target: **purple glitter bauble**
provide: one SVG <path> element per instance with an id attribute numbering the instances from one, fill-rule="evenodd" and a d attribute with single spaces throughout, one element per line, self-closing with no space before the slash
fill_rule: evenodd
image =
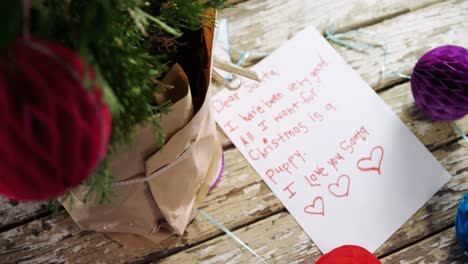
<path id="1" fill-rule="evenodd" d="M 449 45 L 436 48 L 428 52 L 420 58 L 414 68 L 411 78 L 411 85 L 412 91 L 416 104 L 420 110 L 435 120 L 439 120 L 450 121 L 459 119 L 468 114 L 468 50 L 458 46 Z"/>

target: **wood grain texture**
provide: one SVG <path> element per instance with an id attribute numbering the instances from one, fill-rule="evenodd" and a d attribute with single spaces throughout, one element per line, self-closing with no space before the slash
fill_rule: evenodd
<path id="1" fill-rule="evenodd" d="M 254 49 L 270 51 L 277 48 L 299 30 L 310 24 L 315 24 L 322 32 L 325 27 L 331 11 L 333 11 L 333 17 L 341 31 L 377 22 L 390 17 L 424 7 L 435 3 L 442 2 L 441 0 L 416 0 L 380 1 L 358 0 L 328 1 L 324 0 L 316 1 L 301 1 L 253 0 L 249 1 L 241 0 L 234 0 L 235 7 L 226 9 L 220 12 L 220 17 L 228 17 L 230 21 L 230 32 L 233 45 L 247 49 Z M 21 219 L 32 218 L 44 212 L 42 209 L 44 204 L 17 204 L 14 210 L 9 210 L 10 206 L 0 199 L 0 217 L 5 219 L 0 221 L 0 230 L 3 226 L 17 223 Z M 359 61 L 363 60 L 373 65 L 378 64 L 378 59 L 375 55 L 367 56 L 344 49 L 339 50 L 344 54 L 345 59 L 352 63 L 353 67 L 363 76 L 370 75 L 369 68 L 374 69 L 366 64 L 360 66 Z M 227 148 L 233 145 L 231 141 L 221 132 L 223 146 Z M 431 27 L 421 24 L 418 31 L 430 31 Z M 405 49 L 401 56 L 405 57 L 414 51 Z M 404 66 L 398 62 L 393 67 L 404 70 Z M 452 14 L 447 23 L 457 18 L 456 14 Z M 408 40 L 398 37 L 396 41 L 408 42 Z M 452 8 L 449 13 L 456 13 L 455 8 Z M 442 22 L 445 22 L 445 17 L 441 17 Z M 375 52 L 379 52 L 378 48 Z"/>
<path id="2" fill-rule="evenodd" d="M 296 17 L 305 19 L 309 17 L 316 19 L 320 14 L 339 7 L 347 12 L 334 13 L 334 17 L 343 25 L 348 26 L 359 21 L 372 21 L 398 13 L 422 7 L 438 1 L 384 1 L 384 5 L 380 6 L 378 1 L 372 4 L 380 7 L 376 9 L 369 1 L 354 1 L 354 5 L 346 1 L 309 1 L 286 7 L 287 1 L 259 1 L 253 0 L 241 4 L 222 12 L 220 16 L 229 16 L 231 23 L 230 33 L 233 44 L 237 45 L 237 40 L 249 40 L 261 38 L 260 42 L 265 51 L 276 48 L 292 35 L 285 36 L 282 31 L 295 32 L 313 22 L 319 23 L 321 20 L 312 21 L 290 20 L 290 16 L 300 7 L 301 12 L 307 12 L 307 16 L 298 13 Z M 388 54 L 388 69 L 408 73 L 420 55 L 432 47 L 446 43 L 468 46 L 468 34 L 460 34 L 468 31 L 468 22 L 461 18 L 468 17 L 468 1 L 450 1 L 435 5 L 391 19 L 365 29 L 377 32 L 387 36 L 389 53 Z M 369 50 L 368 55 L 341 47 L 335 46 L 345 59 L 376 90 L 399 80 L 389 76 L 379 82 L 379 64 L 382 60 L 383 50 L 379 48 Z M 9 210 L 10 206 L 0 200 L 0 217 L 4 216 L 6 220 L 0 221 L 0 228 L 6 224 L 13 224 L 19 219 L 31 218 L 43 212 L 41 204 L 20 204 L 15 206 L 15 210 Z M 265 30 L 272 27 L 280 29 L 274 32 L 273 36 L 279 38 L 273 41 L 269 39 L 271 32 L 264 31 L 252 32 L 245 31 L 256 27 L 256 18 L 265 23 Z M 352 12 L 356 12 L 355 7 L 367 6 L 365 12 L 355 17 L 351 16 Z M 222 133 L 223 146 L 227 147 L 231 146 L 230 140 Z M 254 15 L 249 12 L 244 12 L 247 8 L 260 14 Z M 324 24 L 316 24 L 323 29 Z M 248 26 L 252 18 L 252 27 Z M 372 8 L 373 12 L 365 13 Z M 413 36 L 418 35 L 419 41 Z M 290 25 L 284 21 L 296 24 Z M 432 143 L 427 143 L 431 149 Z M 412 114 L 418 113 L 413 109 Z M 261 12 L 260 8 L 267 8 Z M 246 33 L 249 37 L 245 38 Z"/>
<path id="3" fill-rule="evenodd" d="M 257 253 L 262 255 L 270 263 L 312 263 L 320 257 L 318 249 L 308 242 L 307 237 L 286 213 L 281 213 L 234 232 L 238 237 L 247 242 L 250 247 L 254 248 Z M 440 263 L 449 264 L 461 264 L 468 260 L 457 243 L 454 228 L 450 228 L 438 234 L 381 259 L 382 264 L 391 264 L 402 263 L 406 264 L 419 263 L 435 264 Z M 207 264 L 222 263 L 261 263 L 251 253 L 235 244 L 232 239 L 222 236 L 217 238 L 155 263 L 165 264 L 174 263 L 203 263 Z"/>
<path id="4" fill-rule="evenodd" d="M 406 125 L 420 140 L 428 149 L 432 150 L 461 137 L 453 128 L 449 122 L 435 122 L 424 116 L 415 105 L 411 91 L 410 82 L 395 86 L 391 89 L 378 93 L 381 97 L 392 109 Z M 468 116 L 457 121 L 457 125 L 464 131 L 468 131 Z"/>
<path id="5" fill-rule="evenodd" d="M 0 234 L 0 263 L 10 263 L 22 260 L 31 263 L 38 263 L 52 261 L 67 261 L 75 263 L 84 263 L 95 262 L 98 258 L 102 262 L 113 263 L 144 260 L 155 260 L 185 249 L 221 234 L 221 232 L 200 216 L 191 224 L 183 237 L 174 237 L 159 246 L 141 251 L 125 252 L 115 243 L 102 234 L 82 231 L 64 213 L 56 217 L 46 217 Z M 319 253 L 306 236 L 297 235 L 300 230 L 294 220 L 287 214 L 281 212 L 285 209 L 247 163 L 236 149 L 226 151 L 227 166 L 225 175 L 219 185 L 208 197 L 202 208 L 231 229 L 247 226 L 238 230 L 240 232 L 266 217 L 261 223 L 270 228 L 262 235 L 287 235 L 290 228 L 295 230 L 288 241 L 296 240 L 295 244 L 307 254 L 302 255 L 301 260 L 306 260 Z M 455 205 L 460 199 L 460 193 L 467 190 L 467 183 L 466 144 L 458 141 L 434 153 L 455 176 L 449 185 L 440 192 L 403 227 L 392 238 L 383 248 L 379 249 L 379 254 L 393 251 L 434 232 L 441 230 L 452 222 Z M 451 41 L 455 43 L 466 43 L 466 38 L 458 36 L 460 30 L 468 31 L 464 19 L 467 8 L 465 1 L 448 1 L 391 19 L 387 21 L 392 43 L 400 43 L 424 45 L 410 38 L 411 34 L 420 34 L 429 45 L 437 45 Z M 409 89 L 409 83 L 404 83 L 381 93 L 382 97 L 430 150 L 435 149 L 459 137 L 447 123 L 431 123 L 420 116 L 414 106 Z M 372 52 L 370 56 L 338 47 L 339 52 L 364 76 L 378 69 L 379 48 Z M 391 60 L 396 59 L 392 65 L 394 69 L 403 69 L 422 52 L 410 46 L 393 54 Z M 322 3 L 309 15 L 323 13 L 336 7 L 336 1 L 313 1 Z M 263 13 L 251 15 L 251 19 L 272 20 L 275 15 L 281 20 L 281 15 L 265 9 Z M 375 19 L 381 19 L 386 11 L 389 16 L 403 12 L 408 9 L 395 7 L 375 12 Z M 261 252 L 276 259 L 285 259 L 289 248 L 285 247 L 278 253 L 268 253 L 268 248 Z M 412 21 L 419 21 L 416 31 L 399 33 Z M 216 263 L 215 248 L 211 248 L 211 257 L 205 256 L 206 263 Z M 411 3 L 422 3 L 418 8 L 438 1 L 405 1 Z M 466 131 L 468 127 L 468 119 L 466 118 L 458 123 Z M 347 21 L 347 17 L 338 17 L 346 12 L 337 12 L 337 21 Z M 275 221 L 264 222 L 268 219 L 277 219 L 276 223 L 281 221 L 281 228 L 273 226 Z M 230 244 L 230 251 L 239 248 L 231 241 L 225 241 Z M 254 39 L 258 35 L 244 35 L 243 39 Z M 364 13 L 370 18 L 372 14 L 367 9 Z M 262 1 L 277 4 L 283 1 Z M 194 247 L 193 254 L 202 254 Z M 292 27 L 287 30 L 294 33 L 297 29 Z M 248 2 L 260 4 L 261 1 L 252 0 Z M 358 1 L 363 5 L 373 1 Z M 434 27 L 438 34 L 430 34 Z M 250 19 L 241 17 L 241 10 L 237 19 Z M 267 47 L 272 43 L 264 42 L 263 44 Z M 440 28 L 433 23 L 442 23 Z M 283 12 L 289 9 L 284 6 L 283 2 Z M 393 1 L 401 5 L 403 1 Z M 369 28 L 379 28 L 378 24 Z M 302 27 L 309 24 L 303 21 Z M 275 47 L 280 46 L 278 40 Z M 357 20 L 349 19 L 350 23 Z M 299 3 L 306 6 L 310 4 Z"/>
<path id="6" fill-rule="evenodd" d="M 265 259 L 267 263 L 312 263 L 320 256 L 320 252 L 313 244 L 308 237 L 289 214 L 282 212 L 235 231 L 234 234 L 237 236 L 257 253 Z M 169 257 L 163 260 L 155 262 L 160 264 L 179 263 L 202 263 L 206 264 L 225 263 L 260 263 L 262 262 L 228 236 L 224 235 Z"/>
<path id="7" fill-rule="evenodd" d="M 146 259 L 155 260 L 170 254 L 219 235 L 222 232 L 201 216 L 197 216 L 183 237 L 174 237 L 166 241 L 160 246 L 139 251 L 129 252 L 121 250 L 117 244 L 100 233 L 81 231 L 67 215 L 63 214 L 57 217 L 41 219 L 15 229 L 0 234 L 0 263 L 6 263 L 29 260 L 33 263 L 40 263 L 36 259 L 43 261 L 50 261 L 55 260 L 58 253 L 66 259 L 76 263 L 86 263 L 94 259 L 99 259 L 107 263 Z M 279 201 L 246 163 L 237 150 L 233 149 L 227 152 L 228 162 L 227 173 L 219 185 L 209 196 L 202 209 L 229 228 L 234 230 L 241 226 L 249 225 L 261 219 L 282 211 L 283 207 Z M 463 193 L 468 191 L 468 159 L 468 143 L 459 141 L 433 153 L 448 170 L 454 176 L 448 184 L 442 189 L 399 230 L 377 253 L 382 254 L 398 249 L 433 232 L 440 230 L 453 223 L 456 205 L 460 200 Z M 299 237 L 295 235 L 292 244 L 283 244 L 287 248 L 299 247 L 307 242 L 310 248 L 314 247 L 305 233 Z M 292 217 L 288 213 L 290 227 L 279 226 L 271 229 L 280 232 L 294 228 L 303 232 Z M 259 237 L 252 237 L 245 242 L 256 241 Z M 266 249 L 270 248 L 268 240 L 265 240 Z M 272 258 L 279 257 L 273 253 Z"/>
<path id="8" fill-rule="evenodd" d="M 371 32 L 375 32 L 381 39 L 385 40 L 387 47 L 387 57 L 386 72 L 399 72 L 410 75 L 413 67 L 421 56 L 429 50 L 442 45 L 452 44 L 453 45 L 468 46 L 468 18 L 468 1 L 459 0 L 436 4 L 398 17 L 398 18 L 386 20 L 381 23 L 364 28 Z M 384 50 L 378 47 L 369 50 L 365 53 L 361 53 L 340 46 L 336 48 L 353 68 L 359 69 L 359 73 L 374 89 L 378 90 L 401 80 L 399 77 L 388 77 L 380 78 L 380 67 L 383 60 Z M 374 58 L 365 60 L 365 57 Z"/>
<path id="9" fill-rule="evenodd" d="M 388 72 L 395 71 L 409 74 L 418 58 L 427 51 L 437 46 L 448 44 L 468 45 L 468 19 L 462 19 L 468 17 L 468 2 L 463 0 L 449 1 L 422 8 L 437 1 L 330 1 L 326 4 L 321 1 L 300 1 L 252 0 L 220 13 L 230 20 L 231 43 L 233 47 L 248 50 L 271 52 L 277 48 L 298 31 L 311 24 L 322 32 L 332 18 L 340 30 L 363 27 L 367 30 L 375 33 L 377 37 L 373 37 L 365 34 L 356 36 L 373 43 L 387 43 L 388 63 L 386 67 Z M 402 80 L 395 77 L 380 78 L 380 70 L 384 57 L 384 50 L 380 47 L 371 48 L 363 52 L 356 51 L 334 45 L 347 62 L 351 64 L 374 89 L 378 90 Z M 372 26 L 364 27 L 374 19 L 382 19 L 418 8 L 422 9 L 399 16 L 394 19 L 388 19 Z M 233 56 L 237 56 L 239 52 L 233 52 Z"/>
<path id="10" fill-rule="evenodd" d="M 429 263 L 434 264 L 438 263 L 451 264 L 460 264 L 468 262 L 468 257 L 465 256 L 461 248 L 457 243 L 455 233 L 455 228 L 452 227 L 436 235 L 421 241 L 396 253 L 384 258 L 381 260 L 382 264 L 406 263 L 404 264 Z"/>
<path id="11" fill-rule="evenodd" d="M 346 31 L 352 28 L 357 28 L 376 23 L 380 21 L 436 3 L 442 0 L 404 0 L 382 1 L 372 0 L 364 1 L 360 0 L 338 1 L 313 1 L 291 0 L 287 1 L 269 0 L 250 0 L 224 10 L 218 16 L 228 18 L 230 22 L 231 43 L 234 47 L 247 50 L 253 50 L 271 52 L 291 37 L 296 32 L 311 24 L 322 32 L 331 22 L 335 22 L 339 32 Z"/>
<path id="12" fill-rule="evenodd" d="M 0 196 L 0 231 L 4 227 L 29 219 L 39 214 L 47 212 L 46 204 L 42 203 L 21 203 L 4 198 Z"/>
<path id="13" fill-rule="evenodd" d="M 121 263 L 127 261 L 137 261 L 148 255 L 153 259 L 157 259 L 170 253 L 219 234 L 219 230 L 215 229 L 208 221 L 196 221 L 190 225 L 184 237 L 173 237 L 161 245 L 141 251 L 127 252 L 114 242 L 101 233 L 81 231 L 67 214 L 62 213 L 57 216 L 52 216 L 41 219 L 0 234 L 0 263 L 13 263 L 23 261 L 30 261 L 30 263 L 38 263 L 57 260 L 57 253 L 72 263 L 89 263 L 96 259 L 100 259 L 107 263 Z M 234 149 L 226 151 L 226 172 L 221 182 L 209 195 L 203 207 L 208 209 L 221 208 L 225 205 L 236 214 L 246 213 L 247 217 L 237 217 L 233 220 L 243 224 L 247 220 L 257 219 L 249 216 L 245 210 L 250 208 L 253 215 L 259 203 L 264 203 L 263 199 L 275 198 L 265 185 L 260 199 L 249 200 L 245 209 L 243 193 L 249 193 L 248 189 L 243 188 L 251 184 L 258 184 L 259 180 L 240 153 Z M 276 212 L 281 208 L 277 201 L 277 208 L 270 208 Z M 229 218 L 229 212 L 219 212 L 224 214 Z M 257 189 L 254 187 L 250 194 Z M 235 228 L 237 223 L 233 222 Z"/>

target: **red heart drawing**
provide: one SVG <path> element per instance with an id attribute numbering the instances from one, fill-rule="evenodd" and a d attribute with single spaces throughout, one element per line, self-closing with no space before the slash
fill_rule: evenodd
<path id="1" fill-rule="evenodd" d="M 304 208 L 304 212 L 308 214 L 315 214 L 324 216 L 325 214 L 324 199 L 320 196 L 314 199 L 312 204 L 308 205 Z M 319 201 L 320 206 L 316 206 L 316 202 Z"/>
<path id="2" fill-rule="evenodd" d="M 331 194 L 335 196 L 336 197 L 344 197 L 348 196 L 350 187 L 350 183 L 351 181 L 349 176 L 347 175 L 341 175 L 337 180 L 337 182 L 329 185 L 328 188 Z"/>
<path id="3" fill-rule="evenodd" d="M 381 172 L 381 165 L 384 154 L 384 150 L 382 146 L 376 146 L 371 150 L 370 157 L 365 157 L 360 159 L 357 164 L 358 169 L 362 171 L 377 171 L 380 176 Z"/>

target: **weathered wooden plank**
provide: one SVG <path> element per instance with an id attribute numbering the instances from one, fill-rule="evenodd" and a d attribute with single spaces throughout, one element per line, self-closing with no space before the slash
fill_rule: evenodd
<path id="1" fill-rule="evenodd" d="M 4 198 L 0 196 L 0 231 L 4 227 L 12 225 L 12 224 L 20 222 L 30 218 L 36 215 L 46 212 L 46 204 L 42 203 L 21 203 Z"/>
<path id="2" fill-rule="evenodd" d="M 100 233 L 81 231 L 64 212 L 56 216 L 52 216 L 41 219 L 0 234 L 0 263 L 13 263 L 23 261 L 29 261 L 33 263 L 38 263 L 56 260 L 57 254 L 65 257 L 68 261 L 76 263 L 90 263 L 97 259 L 111 263 L 126 260 L 138 260 L 149 254 L 154 253 L 153 258 L 166 254 L 165 250 L 169 248 L 182 248 L 187 244 L 192 244 L 198 241 L 209 238 L 219 233 L 209 222 L 196 222 L 190 225 L 186 235 L 182 238 L 175 237 L 167 241 L 163 245 L 141 251 L 127 252 L 121 249 L 119 245 Z M 242 188 L 251 184 L 258 184 L 259 180 L 236 149 L 226 150 L 226 172 L 219 184 L 208 196 L 207 201 L 211 201 L 211 208 L 217 207 L 221 204 L 226 204 L 235 211 L 242 211 L 244 196 L 239 194 L 249 191 Z M 250 202 L 247 206 L 254 210 L 262 200 L 258 199 Z M 275 196 L 263 185 L 263 199 L 268 199 L 268 195 Z M 281 210 L 278 202 L 275 211 Z"/>
<path id="3" fill-rule="evenodd" d="M 383 264 L 406 263 L 404 264 L 421 263 L 429 263 L 460 264 L 468 262 L 468 257 L 464 256 L 462 249 L 457 243 L 454 228 L 450 228 L 446 230 L 428 238 L 418 243 L 386 257 L 380 260 Z"/>
<path id="4" fill-rule="evenodd" d="M 199 215 L 188 228 L 186 234 L 182 237 L 173 237 L 157 247 L 133 252 L 126 252 L 120 249 L 118 245 L 99 233 L 80 231 L 70 218 L 63 214 L 58 217 L 42 219 L 4 233 L 0 234 L 0 263 L 19 261 L 34 258 L 50 261 L 55 259 L 57 252 L 69 261 L 85 263 L 98 258 L 104 262 L 117 262 L 122 259 L 130 260 L 150 259 L 154 260 L 164 256 L 171 252 L 179 250 L 221 234 L 221 231 Z M 237 150 L 227 150 L 228 163 L 227 174 L 201 208 L 231 229 L 250 224 L 260 219 L 284 210 L 280 202 L 245 162 Z M 464 141 L 459 141 L 433 153 L 448 170 L 454 176 L 448 184 L 442 189 L 421 209 L 379 250 L 378 254 L 393 251 L 453 223 L 456 206 L 464 192 L 468 191 L 468 144 Z M 294 239 L 292 244 L 283 244 L 287 248 L 297 248 L 309 243 L 308 250 L 314 247 L 307 236 L 304 234 Z M 288 215 L 287 228 L 282 225 L 271 229 L 281 231 L 296 229 L 302 231 L 292 217 Z M 265 254 L 270 248 L 269 241 L 266 237 L 265 244 Z M 257 241 L 258 237 L 252 237 L 245 242 Z M 284 258 L 277 253 L 270 256 Z M 271 225 L 275 225 L 273 219 Z"/>
<path id="5" fill-rule="evenodd" d="M 225 9 L 220 12 L 219 16 L 228 18 L 230 22 L 230 28 L 231 42 L 234 47 L 247 50 L 253 50 L 270 52 L 286 41 L 296 32 L 311 24 L 315 25 L 318 30 L 322 31 L 334 22 L 339 32 L 374 24 L 386 19 L 442 1 L 438 0 L 405 0 L 383 1 L 362 1 L 358 0 L 344 1 L 311 1 L 291 0 L 287 1 L 267 0 L 250 0 L 236 5 L 232 8 Z"/>
<path id="6" fill-rule="evenodd" d="M 312 263 L 319 257 L 321 253 L 297 224 L 297 223 L 288 213 L 282 212 L 235 231 L 234 234 L 238 237 L 269 263 Z M 257 258 L 238 244 L 230 237 L 223 235 L 199 245 L 176 254 L 155 263 L 165 264 L 174 263 L 204 263 L 208 264 L 221 263 L 261 263 Z"/>
<path id="7" fill-rule="evenodd" d="M 39 256 L 43 259 L 48 260 L 54 259 L 56 251 L 64 254 L 67 258 L 77 260 L 84 259 L 91 260 L 101 256 L 103 252 L 107 252 L 104 261 L 117 261 L 123 257 L 132 260 L 137 260 L 153 252 L 152 259 L 168 254 L 164 250 L 170 248 L 177 250 L 186 246 L 197 243 L 219 234 L 219 230 L 215 229 L 206 221 L 196 222 L 190 226 L 186 236 L 170 240 L 160 247 L 132 253 L 122 252 L 117 245 L 100 234 L 79 231 L 68 218 L 59 219 L 61 217 L 55 219 L 47 218 L 13 230 L 11 232 L 18 234 L 13 240 L 3 240 L 5 236 L 0 236 L 0 252 L 4 252 L 2 246 L 5 242 L 5 248 L 11 249 L 8 253 L 11 260 L 29 256 Z M 210 196 L 203 207 L 224 223 L 228 222 L 230 229 L 250 223 L 279 211 L 283 208 L 276 199 L 247 164 L 245 160 L 235 151 L 231 150 L 227 153 L 228 159 L 227 163 L 232 165 L 226 170 L 229 172 L 218 187 Z M 454 135 L 447 124 L 435 124 L 435 126 L 444 126 L 433 130 L 425 131 L 433 126 L 421 120 L 420 124 L 415 123 L 412 129 L 418 131 L 419 127 L 424 126 L 426 130 L 422 129 L 415 133 L 426 143 L 432 147 L 440 145 L 435 137 L 429 141 L 425 138 L 441 129 L 441 137 L 445 142 L 450 138 L 447 133 Z M 24 241 L 29 236 L 40 233 L 36 238 L 29 241 Z M 406 109 L 411 109 L 411 105 L 406 108 L 403 104 L 401 113 L 407 113 Z M 23 256 L 11 254 L 19 250 L 24 252 Z M 41 244 L 44 249 L 39 251 L 34 245 Z M 56 243 L 51 244 L 46 241 L 52 237 Z M 17 245 L 13 246 L 9 241 L 17 241 Z M 412 126 L 412 119 L 405 120 Z M 466 128 L 466 120 L 461 123 Z M 395 99 L 396 104 L 401 101 Z M 407 117 L 414 118 L 414 114 Z M 12 238 L 11 233 L 8 238 Z"/>
<path id="8" fill-rule="evenodd" d="M 231 228 L 235 228 L 282 210 L 282 206 L 251 168 L 237 150 L 227 150 L 226 155 L 226 175 L 205 203 L 204 208 L 210 211 L 212 215 L 225 223 Z M 404 84 L 381 93 L 382 98 L 391 106 L 410 127 L 423 142 L 431 146 L 438 146 L 447 140 L 457 136 L 448 123 L 429 123 L 424 120 L 419 120 L 412 112 L 413 106 L 408 84 Z M 47 236 L 52 236 L 61 229 L 68 230 L 66 234 L 74 239 L 52 246 L 59 248 L 65 252 L 67 247 L 72 249 L 81 244 L 81 240 L 86 240 L 104 245 L 111 251 L 115 250 L 119 247 L 115 243 L 111 243 L 106 237 L 99 234 L 80 233 L 69 218 L 63 219 L 47 219 L 45 226 L 62 226 L 53 231 L 41 229 L 42 223 L 40 221 L 31 227 L 27 227 L 25 232 L 31 234 L 45 233 L 41 238 L 47 240 Z M 219 230 L 215 229 L 207 222 L 199 222 L 190 226 L 184 238 L 174 238 L 169 240 L 158 249 L 152 249 L 142 253 L 142 255 L 155 251 L 153 258 L 159 255 L 166 248 L 181 249 L 187 244 L 192 244 L 219 234 Z M 466 128 L 468 124 L 468 117 L 458 123 Z M 423 219 L 427 216 L 423 213 L 419 216 Z M 17 240 L 21 244 L 21 235 Z M 28 239 L 28 243 L 34 240 Z M 41 255 L 37 251 L 35 254 Z"/>
<path id="9" fill-rule="evenodd" d="M 254 0 L 238 5 L 234 8 L 223 11 L 221 15 L 230 19 L 230 31 L 232 46 L 247 50 L 263 51 L 270 52 L 277 48 L 299 30 L 310 24 L 314 24 L 319 30 L 323 31 L 329 21 L 333 19 L 341 30 L 358 27 L 411 10 L 432 4 L 437 1 L 353 1 L 344 2 L 338 1 L 330 1 L 326 4 L 320 1 L 307 1 L 295 0 L 291 1 L 259 0 Z M 385 40 L 388 47 L 388 63 L 386 67 L 388 71 L 396 71 L 408 74 L 420 56 L 433 47 L 448 44 L 468 45 L 468 19 L 462 19 L 468 17 L 468 1 L 458 0 L 438 4 L 388 20 L 365 28 L 376 33 L 379 38 L 372 37 L 376 44 Z M 383 61 L 383 49 L 379 47 L 372 48 L 363 53 L 339 46 L 335 46 L 346 61 L 352 65 L 372 87 L 377 90 L 401 80 L 395 77 L 380 78 L 380 65 Z M 363 38 L 369 40 L 369 35 L 357 35 Z"/>
<path id="10" fill-rule="evenodd" d="M 288 215 L 287 213 L 281 213 L 234 232 L 238 236 L 259 254 L 267 259 L 268 263 L 312 263 L 320 257 L 320 252 L 312 243 L 308 242 L 307 237 Z M 468 260 L 464 255 L 456 240 L 454 228 L 449 228 L 416 244 L 383 258 L 380 262 L 389 264 L 402 263 L 408 264 L 415 263 L 447 263 L 460 264 Z M 166 264 L 173 263 L 259 263 L 259 260 L 228 237 L 222 236 L 154 263 Z"/>
<path id="11" fill-rule="evenodd" d="M 468 189 L 468 162 L 466 158 L 468 154 L 468 143 L 462 141 L 435 152 L 435 156 L 442 162 L 449 171 L 455 175 L 447 185 L 442 189 L 401 228 L 389 240 L 376 254 L 380 255 L 397 250 L 432 233 L 442 230 L 447 226 L 453 224 L 456 208 L 463 195 Z M 318 250 L 294 219 L 287 213 L 280 213 L 240 229 L 234 233 L 270 263 L 312 263 L 320 254 Z M 248 252 L 239 247 L 230 237 L 224 235 L 171 256 L 161 261 L 160 263 L 202 263 L 257 263 L 256 259 Z M 431 244 L 422 243 L 425 247 L 426 252 L 441 250 L 445 253 L 445 247 L 438 248 Z M 452 258 L 460 259 L 462 255 L 459 250 Z M 389 261 L 385 263 L 402 263 L 394 261 Z M 442 261 L 441 255 L 436 258 Z M 202 220 L 200 215 L 196 221 Z M 429 263 L 438 263 L 430 261 Z"/>
<path id="12" fill-rule="evenodd" d="M 379 94 L 381 97 L 420 140 L 427 148 L 434 149 L 449 142 L 461 137 L 453 128 L 449 122 L 433 122 L 422 114 L 416 106 L 411 92 L 410 83 L 407 82 L 388 90 L 384 91 Z M 468 131 L 468 116 L 462 119 L 457 121 L 457 125 L 464 131 Z"/>
<path id="13" fill-rule="evenodd" d="M 226 16 L 230 18 L 231 24 L 230 31 L 234 45 L 251 49 L 257 49 L 272 50 L 276 48 L 294 33 L 311 23 L 315 23 L 319 29 L 324 29 L 329 12 L 333 10 L 333 17 L 342 30 L 368 24 L 374 23 L 383 19 L 439 2 L 442 0 L 419 0 L 377 1 L 360 0 L 346 1 L 292 1 L 234 0 L 230 2 L 236 7 L 224 10 L 220 13 L 220 17 Z M 0 231 L 3 226 L 17 223 L 18 220 L 32 218 L 44 212 L 42 208 L 44 204 L 22 204 L 16 205 L 14 210 L 4 201 L 0 200 L 0 220 Z M 355 61 L 372 59 L 372 56 L 364 57 L 360 54 L 351 53 L 344 58 Z M 223 146 L 229 147 L 232 142 L 222 133 Z M 247 40 L 255 42 L 240 43 L 238 40 Z M 366 72 L 356 68 L 362 74 Z M 277 30 L 271 31 L 272 28 Z"/>
<path id="14" fill-rule="evenodd" d="M 377 33 L 380 37 L 386 40 L 387 48 L 388 52 L 387 57 L 386 71 L 390 72 L 394 71 L 406 74 L 411 74 L 412 68 L 420 57 L 426 52 L 433 48 L 443 45 L 450 44 L 464 46 L 468 46 L 468 35 L 464 33 L 468 31 L 468 11 L 468 1 L 458 0 L 438 4 L 401 16 L 397 19 L 393 19 L 387 20 L 373 26 L 367 27 L 366 30 Z M 365 54 L 341 47 L 336 47 L 343 56 L 353 67 L 358 69 L 362 77 L 377 90 L 401 80 L 399 77 L 388 77 L 380 78 L 380 67 L 383 60 L 383 56 L 384 52 L 382 48 L 375 48 L 371 49 Z M 375 59 L 364 62 L 363 56 L 368 56 Z M 360 53 L 361 57 L 356 56 Z M 456 5 L 457 9 L 453 9 Z"/>

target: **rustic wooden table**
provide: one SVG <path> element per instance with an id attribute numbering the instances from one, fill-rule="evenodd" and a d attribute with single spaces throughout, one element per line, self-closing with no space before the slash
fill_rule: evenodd
<path id="1" fill-rule="evenodd" d="M 386 40 L 388 47 L 388 59 L 387 70 L 409 74 L 417 59 L 430 48 L 445 44 L 455 44 L 468 47 L 468 0 L 390 0 L 386 1 L 368 0 L 316 0 L 312 1 L 294 0 L 237 0 L 234 7 L 221 11 L 220 16 L 229 18 L 232 47 L 265 52 L 271 52 L 307 25 L 313 24 L 323 32 L 328 22 L 334 21 L 340 32 L 361 28 L 376 32 Z M 103 234 L 80 230 L 64 211 L 53 217 L 43 204 L 22 204 L 0 199 L 0 263 L 228 263 L 258 263 L 257 259 L 199 214 L 189 226 L 184 237 L 173 237 L 159 246 L 137 251 L 127 252 Z M 451 180 L 386 242 L 376 253 L 383 263 L 462 263 L 467 260 L 455 240 L 454 219 L 457 206 L 463 194 L 468 192 L 468 143 L 461 138 L 448 123 L 431 122 L 423 117 L 415 108 L 408 80 L 394 77 L 378 78 L 383 51 L 379 46 L 364 53 L 334 45 L 339 52 L 382 97 L 453 176 Z M 210 193 L 202 209 L 225 225 L 270 263 L 313 263 L 321 253 L 238 151 L 225 139 L 226 172 L 218 186 Z M 468 117 L 456 122 L 464 131 L 468 131 Z"/>

